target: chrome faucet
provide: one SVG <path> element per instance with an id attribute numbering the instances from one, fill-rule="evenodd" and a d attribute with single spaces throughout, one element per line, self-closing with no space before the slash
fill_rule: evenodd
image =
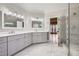
<path id="1" fill-rule="evenodd" d="M 13 30 L 8 33 L 11 34 L 15 33 L 15 31 Z"/>

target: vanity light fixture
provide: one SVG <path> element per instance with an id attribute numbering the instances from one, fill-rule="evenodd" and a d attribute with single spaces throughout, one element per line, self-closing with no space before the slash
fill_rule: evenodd
<path id="1" fill-rule="evenodd" d="M 17 15 L 17 17 L 21 17 L 21 15 Z"/>
<path id="2" fill-rule="evenodd" d="M 8 14 L 9 15 L 11 15 L 13 13 L 9 11 Z"/>
<path id="3" fill-rule="evenodd" d="M 21 16 L 21 18 L 24 18 L 24 16 Z"/>
<path id="4" fill-rule="evenodd" d="M 12 15 L 12 12 L 8 11 L 10 12 L 3 12 L 8 15 Z"/>

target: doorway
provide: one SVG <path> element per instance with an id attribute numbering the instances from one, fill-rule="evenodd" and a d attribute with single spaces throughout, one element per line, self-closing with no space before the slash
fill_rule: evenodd
<path id="1" fill-rule="evenodd" d="M 57 17 L 53 17 L 55 18 L 50 18 L 50 32 L 49 36 L 50 34 L 50 39 L 53 44 L 54 45 L 58 45 L 58 30 L 57 23 L 58 25 Z"/>

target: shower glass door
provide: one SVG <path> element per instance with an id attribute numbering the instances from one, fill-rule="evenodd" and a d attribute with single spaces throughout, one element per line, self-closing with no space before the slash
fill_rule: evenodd
<path id="1" fill-rule="evenodd" d="M 73 56 L 79 56 L 79 3 L 70 3 L 70 55 Z"/>

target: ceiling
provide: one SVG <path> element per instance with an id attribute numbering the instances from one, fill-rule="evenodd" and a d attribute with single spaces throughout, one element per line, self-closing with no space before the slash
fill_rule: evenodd
<path id="1" fill-rule="evenodd" d="M 18 3 L 17 5 L 26 10 L 32 12 L 49 12 L 58 10 L 67 8 L 67 3 Z"/>
<path id="2" fill-rule="evenodd" d="M 20 7 L 27 11 L 32 12 L 44 13 L 49 12 L 57 11 L 63 9 L 67 9 L 68 7 L 68 3 L 13 3 L 13 4 L 14 5 L 16 6 L 16 4 L 19 8 Z M 79 3 L 71 3 L 71 5 L 70 3 L 71 7 L 79 7 Z M 6 2 L 6 5 L 12 5 L 12 4 L 12 3 L 8 4 Z"/>

